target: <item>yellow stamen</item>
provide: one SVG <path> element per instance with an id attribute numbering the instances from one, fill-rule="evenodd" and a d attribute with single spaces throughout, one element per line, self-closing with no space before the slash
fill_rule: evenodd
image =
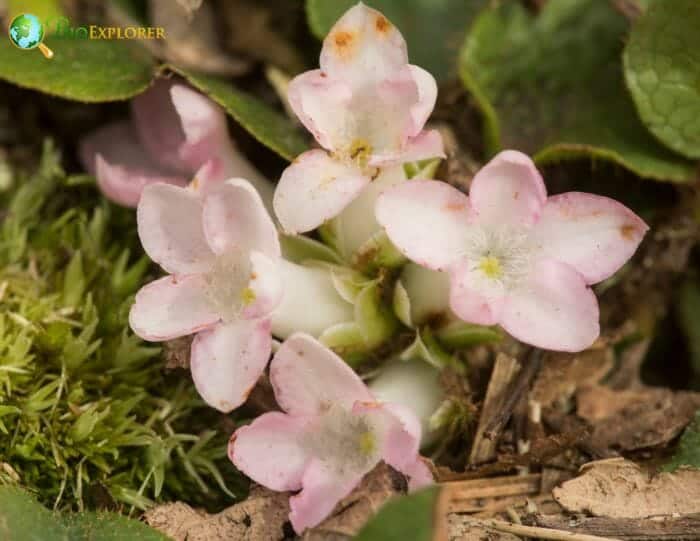
<path id="1" fill-rule="evenodd" d="M 488 278 L 492 279 L 496 279 L 500 278 L 502 274 L 502 270 L 501 265 L 499 259 L 493 256 L 485 256 L 481 258 L 479 264 L 479 268 Z"/>
<path id="2" fill-rule="evenodd" d="M 365 168 L 372 152 L 372 148 L 368 141 L 359 137 L 353 141 L 349 149 L 349 154 L 352 159 L 356 161 L 360 168 Z"/>
<path id="3" fill-rule="evenodd" d="M 244 306 L 247 306 L 253 303 L 256 299 L 256 294 L 250 287 L 246 287 L 241 293 L 241 299 Z"/>
<path id="4" fill-rule="evenodd" d="M 366 431 L 361 434 L 359 440 L 359 450 L 362 455 L 368 456 L 374 453 L 376 449 L 376 439 L 374 435 L 371 431 Z"/>

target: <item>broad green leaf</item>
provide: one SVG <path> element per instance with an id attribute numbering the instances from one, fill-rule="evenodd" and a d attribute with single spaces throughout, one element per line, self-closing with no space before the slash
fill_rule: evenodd
<path id="1" fill-rule="evenodd" d="M 0 78 L 17 85 L 71 100 L 86 102 L 104 102 L 128 99 L 144 91 L 149 85 L 154 73 L 154 64 L 149 54 L 140 45 L 124 40 L 103 40 L 52 38 L 49 34 L 43 42 L 55 53 L 49 61 L 37 49 L 22 50 L 14 46 L 9 39 L 0 39 Z"/>
<path id="2" fill-rule="evenodd" d="M 210 76 L 199 74 L 173 66 L 169 66 L 172 70 L 186 78 L 192 85 L 219 104 L 247 131 L 260 142 L 284 158 L 290 161 L 309 148 L 307 140 L 291 121 L 280 112 L 276 111 L 257 98 L 247 93 L 237 89 L 227 81 Z"/>
<path id="3" fill-rule="evenodd" d="M 8 541 L 167 541 L 168 538 L 137 520 L 110 513 L 87 513 L 62 515 L 50 511 L 38 503 L 25 491 L 15 487 L 0 487 L 0 539 Z"/>
<path id="4" fill-rule="evenodd" d="M 640 116 L 647 128 L 666 146 L 690 158 L 700 158 L 700 31 L 700 3 L 696 0 L 669 0 L 653 2 L 647 11 L 635 22 L 624 52 L 625 77 Z"/>
<path id="5" fill-rule="evenodd" d="M 700 468 L 700 410 L 698 410 L 693 421 L 688 425 L 680 439 L 676 452 L 666 466 L 666 470 L 673 471 L 683 466 L 689 466 L 695 468 Z"/>
<path id="6" fill-rule="evenodd" d="M 398 328 L 399 322 L 384 298 L 383 285 L 379 280 L 375 280 L 365 287 L 358 295 L 355 304 L 355 320 L 359 327 L 362 336 L 368 348 L 375 348 L 382 344 L 392 336 Z"/>
<path id="7" fill-rule="evenodd" d="M 53 19 L 64 15 L 64 12 L 58 0 L 8 0 L 7 5 L 7 18 L 9 22 L 16 16 L 23 13 L 30 13 L 37 16 L 45 25 Z"/>
<path id="8" fill-rule="evenodd" d="M 380 509 L 376 516 L 371 519 L 354 538 L 354 541 L 431 541 L 436 527 L 436 517 L 435 510 L 440 491 L 439 487 L 431 487 L 406 496 L 391 500 Z"/>
<path id="9" fill-rule="evenodd" d="M 470 21 L 479 8 L 486 3 L 484 0 L 369 0 L 365 4 L 382 12 L 402 33 L 408 44 L 409 57 L 411 62 L 429 71 L 439 80 L 445 80 L 455 75 L 459 44 Z M 336 21 L 343 13 L 356 4 L 357 0 L 307 0 L 306 5 L 309 24 L 312 31 L 319 39 L 323 39 Z"/>
<path id="10" fill-rule="evenodd" d="M 642 177 L 679 182 L 690 181 L 694 176 L 694 165 L 660 145 L 644 128 L 625 89 L 620 56 L 628 23 L 608 2 L 597 0 L 548 0 L 539 15 L 534 15 L 517 2 L 503 2 L 482 12 L 474 22 L 461 51 L 460 72 L 464 84 L 474 97 L 485 117 L 484 127 L 487 150 L 492 154 L 503 148 L 514 148 L 532 154 L 539 163 L 582 157 L 600 158 L 622 165 Z"/>

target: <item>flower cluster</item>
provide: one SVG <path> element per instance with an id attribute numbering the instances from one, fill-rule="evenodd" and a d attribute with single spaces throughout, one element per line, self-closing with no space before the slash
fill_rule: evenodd
<path id="1" fill-rule="evenodd" d="M 418 454 L 421 436 L 429 425 L 427 418 L 440 404 L 435 366 L 423 367 L 419 380 L 408 375 L 403 355 L 387 364 L 373 394 L 327 343 L 348 349 L 347 336 L 371 336 L 375 330 L 354 320 L 358 314 L 383 312 L 366 299 L 384 302 L 376 284 L 396 274 L 380 273 L 363 286 L 361 273 L 329 264 L 306 267 L 284 259 L 276 224 L 268 213 L 270 206 L 287 235 L 307 232 L 337 220 L 353 224 L 354 230 L 342 234 L 350 253 L 371 236 L 384 235 L 410 261 L 400 278 L 402 291 L 424 288 L 411 310 L 439 304 L 425 285 L 450 281 L 445 288 L 450 318 L 481 325 L 499 325 L 521 341 L 550 350 L 579 351 L 590 346 L 599 335 L 598 304 L 590 286 L 611 276 L 632 256 L 648 228 L 640 218 L 615 200 L 584 193 L 566 193 L 548 198 L 542 178 L 530 158 L 514 150 L 500 153 L 473 178 L 468 196 L 443 181 L 406 177 L 404 163 L 444 156 L 440 133 L 423 128 L 436 102 L 437 86 L 431 74 L 409 63 L 403 36 L 382 14 L 359 3 L 335 24 L 324 41 L 319 69 L 304 73 L 289 82 L 289 105 L 323 148 L 305 151 L 283 173 L 272 198 L 269 184 L 238 154 L 228 136 L 223 110 L 186 86 L 162 81 L 134 103 L 132 122 L 105 127 L 82 144 L 83 158 L 107 195 L 124 204 L 137 205 L 138 231 L 146 253 L 169 274 L 139 291 L 129 317 L 133 330 L 146 340 L 161 341 L 192 334 L 191 369 L 195 385 L 207 404 L 227 413 L 242 404 L 266 368 L 273 346 L 272 335 L 284 340 L 270 364 L 270 378 L 281 412 L 266 413 L 234 433 L 228 453 L 238 468 L 259 483 L 277 491 L 301 491 L 292 497 L 290 518 L 297 533 L 322 521 L 381 459 L 406 475 L 412 488 L 432 482 L 432 475 Z M 402 380 L 413 389 L 429 389 L 430 397 L 409 397 L 386 387 L 387 377 Z M 386 329 L 394 329 L 414 316 L 392 316 Z M 418 331 L 416 349 L 432 356 Z M 376 396 L 401 397 L 401 404 L 379 401 Z"/>

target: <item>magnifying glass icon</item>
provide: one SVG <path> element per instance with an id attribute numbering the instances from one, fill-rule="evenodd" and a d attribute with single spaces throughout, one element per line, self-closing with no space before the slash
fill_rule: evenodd
<path id="1" fill-rule="evenodd" d="M 51 59 L 54 55 L 53 51 L 42 42 L 45 34 L 43 25 L 38 17 L 29 13 L 25 13 L 16 16 L 12 20 L 9 27 L 8 32 L 11 42 L 17 47 L 24 50 L 39 49 L 46 59 Z"/>

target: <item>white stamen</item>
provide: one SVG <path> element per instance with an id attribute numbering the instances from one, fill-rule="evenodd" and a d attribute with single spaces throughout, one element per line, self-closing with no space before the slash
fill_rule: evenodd
<path id="1" fill-rule="evenodd" d="M 380 453 L 378 437 L 374 426 L 366 416 L 354 414 L 337 404 L 330 404 L 328 409 L 308 431 L 303 439 L 303 444 L 311 455 L 323 461 L 326 465 L 340 475 L 357 473 L 367 471 L 379 460 Z"/>
<path id="2" fill-rule="evenodd" d="M 526 232 L 506 226 L 494 227 L 486 227 L 480 226 L 474 228 L 463 254 L 470 266 L 470 274 L 477 280 L 482 283 L 484 294 L 496 296 L 508 291 L 512 291 L 521 285 L 529 273 L 533 247 Z"/>
<path id="3" fill-rule="evenodd" d="M 238 250 L 233 250 L 216 258 L 210 270 L 205 276 L 207 285 L 206 294 L 212 305 L 226 323 L 239 319 L 241 312 L 245 306 L 251 302 L 251 295 L 254 295 L 248 286 L 252 276 L 252 266 L 248 254 Z"/>

